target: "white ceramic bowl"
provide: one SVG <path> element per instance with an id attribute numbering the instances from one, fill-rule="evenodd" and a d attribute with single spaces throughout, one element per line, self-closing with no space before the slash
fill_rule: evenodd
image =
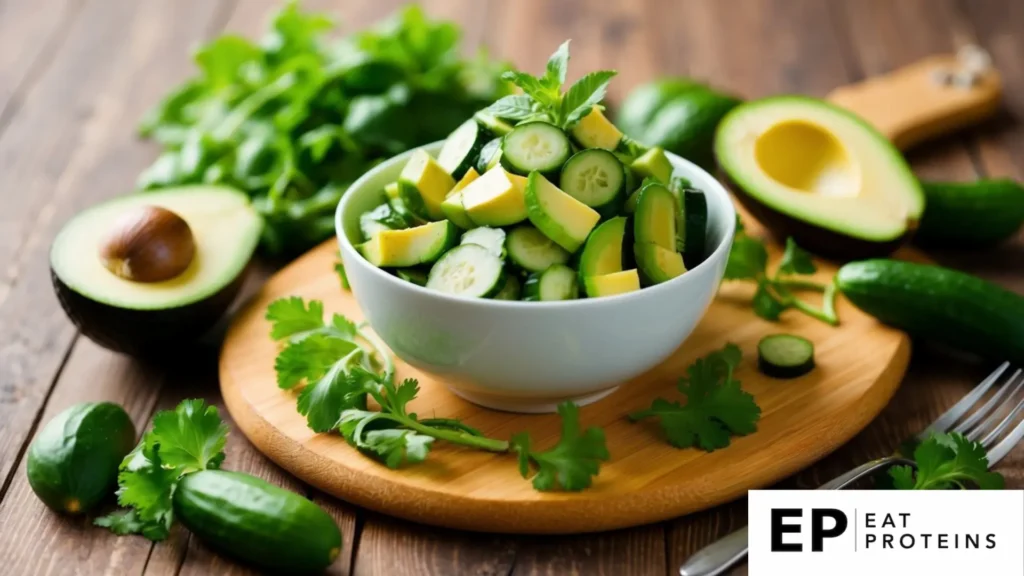
<path id="1" fill-rule="evenodd" d="M 360 240 L 358 216 L 383 201 L 383 186 L 396 180 L 410 153 L 405 153 L 382 163 L 356 181 L 340 202 L 336 215 L 336 227 L 343 262 L 354 294 L 372 328 L 402 360 L 443 380 L 453 392 L 484 407 L 517 412 L 548 412 L 566 398 L 581 404 L 596 401 L 613 391 L 617 386 L 659 364 L 683 343 L 707 310 L 722 278 L 735 227 L 735 211 L 724 187 L 708 173 L 685 159 L 669 154 L 677 175 L 684 176 L 706 194 L 709 214 L 707 236 L 710 253 L 704 263 L 668 282 L 619 296 L 558 302 L 524 302 L 461 298 L 429 290 L 400 279 L 366 262 L 352 244 Z M 423 147 L 436 157 L 442 143 L 438 142 Z"/>

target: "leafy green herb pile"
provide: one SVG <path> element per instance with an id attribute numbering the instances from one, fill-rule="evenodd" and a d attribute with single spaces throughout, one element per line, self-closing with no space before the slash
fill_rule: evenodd
<path id="1" fill-rule="evenodd" d="M 826 285 L 812 281 L 796 279 L 792 276 L 815 274 L 817 270 L 810 254 L 799 247 L 792 238 L 787 238 L 784 254 L 774 273 L 768 274 L 768 254 L 763 242 L 747 234 L 741 220 L 737 215 L 736 232 L 724 275 L 725 280 L 741 280 L 754 282 L 757 286 L 753 299 L 754 313 L 767 320 L 776 321 L 784 311 L 793 308 L 811 317 L 834 326 L 840 324 L 835 309 L 835 286 L 832 282 Z M 796 291 L 814 291 L 823 293 L 822 305 L 817 307 L 796 296 Z"/>
<path id="2" fill-rule="evenodd" d="M 489 60 L 483 52 L 475 60 L 463 61 L 458 54 L 460 31 L 454 23 L 428 21 L 419 7 L 412 5 L 379 26 L 345 38 L 330 47 L 324 40 L 333 23 L 324 15 L 303 13 L 293 0 L 273 17 L 268 33 L 257 43 L 235 35 L 224 35 L 201 47 L 194 56 L 201 73 L 172 92 L 141 122 L 140 133 L 164 145 L 165 153 L 138 179 L 140 188 L 149 189 L 192 184 L 224 184 L 247 191 L 266 221 L 261 247 L 273 255 L 295 255 L 333 234 L 333 211 L 348 185 L 376 163 L 395 154 L 444 137 L 473 112 L 507 93 L 507 84 L 499 79 L 506 66 Z"/>
<path id="3" fill-rule="evenodd" d="M 219 469 L 225 457 L 224 450 L 228 428 L 220 418 L 216 407 L 206 406 L 202 400 L 185 400 L 174 410 L 161 411 L 154 416 L 152 429 L 145 433 L 140 443 L 122 462 L 118 478 L 118 503 L 128 509 L 95 519 L 95 524 L 109 529 L 119 535 L 140 534 L 153 541 L 165 540 L 174 521 L 171 498 L 178 482 L 184 475 L 200 470 Z"/>
<path id="4" fill-rule="evenodd" d="M 650 408 L 629 414 L 629 418 L 634 421 L 654 417 L 658 419 L 669 443 L 678 448 L 699 447 L 704 450 L 711 451 L 727 447 L 733 435 L 746 435 L 755 431 L 761 412 L 752 395 L 741 389 L 739 381 L 734 378 L 734 372 L 743 357 L 737 345 L 729 343 L 723 348 L 698 359 L 687 369 L 687 376 L 680 378 L 677 388 L 686 398 L 685 404 L 660 398 L 654 400 Z"/>
<path id="5" fill-rule="evenodd" d="M 998 473 L 989 471 L 986 452 L 982 444 L 968 439 L 960 433 L 935 433 L 915 448 L 913 456 L 916 463 L 916 468 L 907 465 L 895 466 L 888 470 L 895 489 L 931 490 L 959 488 L 965 489 L 972 484 L 982 489 L 1003 489 L 1006 480 Z"/>
<path id="6" fill-rule="evenodd" d="M 581 429 L 577 405 L 564 402 L 558 409 L 563 425 L 561 440 L 547 451 L 534 450 L 526 433 L 515 434 L 509 441 L 492 438 L 458 420 L 443 418 L 420 418 L 408 407 L 418 394 L 418 381 L 411 379 L 395 384 L 393 364 L 388 353 L 370 332 L 337 314 L 325 322 L 322 302 L 292 297 L 275 301 L 268 307 L 267 318 L 271 323 L 271 337 L 284 343 L 275 363 L 279 387 L 286 389 L 302 386 L 297 402 L 299 412 L 304 415 L 310 428 L 318 432 L 338 430 L 349 443 L 365 454 L 392 468 L 425 461 L 434 442 L 439 440 L 466 447 L 498 453 L 514 452 L 519 455 L 520 471 L 525 479 L 530 476 L 531 467 L 537 468 L 532 485 L 539 490 L 581 490 L 589 487 L 602 462 L 609 458 L 603 430 L 596 428 Z M 371 398 L 378 409 L 370 409 Z"/>

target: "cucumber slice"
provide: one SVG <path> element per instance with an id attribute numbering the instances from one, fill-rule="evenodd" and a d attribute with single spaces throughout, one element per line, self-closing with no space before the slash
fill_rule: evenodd
<path id="1" fill-rule="evenodd" d="M 486 111 L 482 110 L 475 113 L 473 118 L 477 122 L 484 128 L 496 136 L 503 136 L 512 131 L 513 127 L 512 125 Z"/>
<path id="2" fill-rule="evenodd" d="M 479 173 L 473 168 L 469 168 L 442 203 L 441 208 L 446 218 L 450 220 L 461 228 L 469 230 L 475 226 L 464 208 L 462 196 L 462 190 L 475 180 L 479 178 Z"/>
<path id="3" fill-rule="evenodd" d="M 407 281 L 420 286 L 425 286 L 428 278 L 428 271 L 418 267 L 412 268 L 400 268 L 395 270 L 396 276 L 403 280 Z"/>
<path id="4" fill-rule="evenodd" d="M 658 147 L 652 147 L 635 160 L 634 160 L 630 167 L 642 178 L 653 178 L 664 184 L 668 185 L 672 179 L 673 168 L 663 149 Z"/>
<path id="5" fill-rule="evenodd" d="M 448 136 L 438 156 L 438 164 L 450 174 L 456 180 L 461 179 L 470 168 L 474 167 L 482 148 L 492 135 L 473 119 L 466 121 Z"/>
<path id="6" fill-rule="evenodd" d="M 450 294 L 468 297 L 483 298 L 498 293 L 505 284 L 505 275 L 502 261 L 487 249 L 475 244 L 465 244 L 453 248 L 438 260 L 431 269 L 426 286 L 427 288 Z"/>
<path id="7" fill-rule="evenodd" d="M 561 173 L 559 183 L 561 189 L 586 205 L 599 210 L 610 205 L 617 205 L 625 190 L 625 169 L 623 165 L 613 153 L 602 149 L 586 149 L 575 154 L 565 163 Z"/>
<path id="8" fill-rule="evenodd" d="M 464 233 L 461 240 L 460 244 L 474 244 L 479 245 L 487 249 L 493 254 L 504 260 L 505 254 L 505 244 L 506 236 L 505 231 L 499 228 L 479 227 Z"/>
<path id="9" fill-rule="evenodd" d="M 685 273 L 686 269 L 682 255 L 671 249 L 667 249 L 655 244 L 642 242 L 634 244 L 634 255 L 640 271 L 649 282 L 653 284 L 663 283 Z"/>
<path id="10" fill-rule="evenodd" d="M 569 260 L 570 254 L 534 227 L 529 225 L 522 225 L 511 230 L 508 234 L 506 245 L 508 254 L 513 263 L 530 272 L 542 272 L 551 266 L 561 264 L 566 264 Z"/>
<path id="11" fill-rule="evenodd" d="M 538 172 L 532 172 L 528 179 L 525 196 L 529 219 L 541 232 L 571 253 L 579 249 L 600 219 L 599 213 L 559 189 Z"/>
<path id="12" fill-rule="evenodd" d="M 666 187 L 658 183 L 651 183 L 641 189 L 638 196 L 634 218 L 634 238 L 636 243 L 650 243 L 675 252 L 677 239 L 677 228 L 676 215 L 679 209 L 675 195 Z"/>
<path id="13" fill-rule="evenodd" d="M 541 272 L 533 274 L 528 278 L 523 287 L 525 301 L 556 301 L 576 299 L 578 295 L 577 274 L 568 266 L 556 264 Z"/>
<path id="14" fill-rule="evenodd" d="M 622 271 L 622 251 L 628 218 L 620 216 L 609 220 L 598 226 L 589 236 L 580 256 L 579 265 L 579 272 L 582 277 L 600 276 Z"/>
<path id="15" fill-rule="evenodd" d="M 404 218 L 397 213 L 388 203 L 384 203 L 373 209 L 360 215 L 359 224 L 364 240 L 368 240 L 383 230 L 395 230 L 409 227 Z"/>
<path id="16" fill-rule="evenodd" d="M 611 122 L 605 116 L 599 106 L 594 106 L 589 113 L 585 116 L 572 128 L 571 133 L 575 141 L 579 143 L 581 147 L 591 149 L 602 149 L 610 151 L 618 149 L 623 138 L 622 132 Z"/>
<path id="17" fill-rule="evenodd" d="M 572 151 L 571 143 L 565 133 L 558 127 L 543 121 L 533 121 L 520 124 L 502 139 L 501 150 L 501 164 L 511 172 L 523 175 L 536 171 L 543 173 L 555 173 L 567 161 Z"/>
<path id="18" fill-rule="evenodd" d="M 476 170 L 481 174 L 485 173 L 495 166 L 500 160 L 502 138 L 495 138 L 484 145 L 479 154 L 476 164 Z"/>
<path id="19" fill-rule="evenodd" d="M 475 225 L 495 227 L 509 226 L 524 221 L 528 216 L 522 182 L 520 178 L 509 174 L 500 167 L 495 167 L 467 186 L 462 192 L 462 204 L 469 218 Z"/>
<path id="20" fill-rule="evenodd" d="M 592 298 L 616 295 L 640 290 L 640 284 L 639 275 L 636 269 L 632 269 L 605 275 L 585 277 L 583 282 L 586 295 Z"/>
<path id="21" fill-rule="evenodd" d="M 813 343 L 805 338 L 788 334 L 767 335 L 758 342 L 758 369 L 765 375 L 775 378 L 795 378 L 808 373 L 815 367 Z"/>
<path id="22" fill-rule="evenodd" d="M 687 189 L 683 191 L 684 237 L 683 256 L 687 268 L 692 269 L 701 263 L 706 258 L 706 232 L 708 215 L 707 210 L 707 202 L 704 193 L 698 190 Z"/>
<path id="23" fill-rule="evenodd" d="M 506 272 L 505 283 L 501 290 L 493 296 L 493 299 L 500 300 L 507 300 L 514 301 L 520 299 L 521 289 L 521 284 L 516 276 Z"/>
<path id="24" fill-rule="evenodd" d="M 441 208 L 441 204 L 456 184 L 451 175 L 426 152 L 421 149 L 414 151 L 401 173 L 398 182 L 399 196 L 409 210 L 422 218 L 429 220 L 440 220 L 444 218 L 444 214 Z"/>
<path id="25" fill-rule="evenodd" d="M 446 220 L 401 230 L 388 230 L 382 231 L 366 242 L 357 247 L 358 251 L 372 264 L 379 267 L 408 267 L 435 261 L 456 244 L 459 233 L 458 228 L 452 223 Z"/>

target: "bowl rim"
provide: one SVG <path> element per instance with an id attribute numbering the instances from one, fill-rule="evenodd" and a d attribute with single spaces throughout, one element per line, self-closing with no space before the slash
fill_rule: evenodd
<path id="1" fill-rule="evenodd" d="M 437 291 L 403 280 L 368 262 L 359 254 L 345 232 L 343 215 L 355 194 L 349 192 L 363 186 L 380 172 L 409 157 L 417 150 L 440 147 L 444 141 L 440 140 L 417 147 L 392 157 L 364 173 L 351 185 L 338 203 L 335 213 L 335 232 L 342 252 L 349 258 L 359 262 L 358 266 L 370 269 L 370 273 L 377 275 L 393 283 L 397 287 L 444 301 L 474 307 L 524 309 L 581 308 L 601 306 L 608 303 L 623 303 L 630 299 L 636 300 L 672 290 L 687 282 L 693 282 L 693 274 L 684 274 L 665 282 L 636 291 L 598 298 L 581 298 L 559 301 L 537 301 L 499 300 L 488 298 L 466 298 Z M 666 150 L 666 154 L 673 164 L 682 164 L 688 171 L 706 176 L 709 181 L 714 183 L 710 190 L 701 191 L 721 196 L 727 209 L 724 235 L 717 246 L 699 265 L 686 271 L 690 272 L 711 266 L 711 261 L 727 257 L 724 253 L 735 233 L 736 221 L 736 209 L 723 183 L 712 174 L 689 160 Z"/>

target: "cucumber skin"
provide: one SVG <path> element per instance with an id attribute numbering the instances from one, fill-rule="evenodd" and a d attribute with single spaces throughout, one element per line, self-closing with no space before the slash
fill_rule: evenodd
<path id="1" fill-rule="evenodd" d="M 921 182 L 926 199 L 925 210 L 914 238 L 915 242 L 924 245 L 963 248 L 982 247 L 994 245 L 1014 235 L 1024 223 L 1024 187 L 1011 179 L 995 179 L 963 183 Z"/>
<path id="2" fill-rule="evenodd" d="M 57 512 L 74 514 L 88 512 L 111 494 L 116 483 L 119 466 L 126 455 L 135 447 L 136 431 L 130 417 L 121 406 L 109 402 L 77 404 L 68 408 L 50 420 L 33 442 L 28 453 L 26 472 L 30 487 L 46 505 Z"/>
<path id="3" fill-rule="evenodd" d="M 186 475 L 180 482 L 173 496 L 173 509 L 176 516 L 186 528 L 213 548 L 265 570 L 280 573 L 313 573 L 322 571 L 334 561 L 340 552 L 342 540 L 340 531 L 331 516 L 304 497 L 247 474 L 217 470 L 205 470 Z"/>
<path id="4" fill-rule="evenodd" d="M 885 259 L 876 259 L 845 264 L 838 272 L 835 279 L 838 288 L 855 306 L 885 323 L 906 331 L 992 360 L 1024 362 L 1024 297 L 974 276 L 942 267 Z"/>

